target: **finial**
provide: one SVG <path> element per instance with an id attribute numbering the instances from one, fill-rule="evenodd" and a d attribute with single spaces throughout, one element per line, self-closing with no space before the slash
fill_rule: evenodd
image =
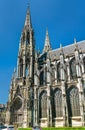
<path id="1" fill-rule="evenodd" d="M 62 48 L 62 43 L 60 43 L 60 48 Z"/>

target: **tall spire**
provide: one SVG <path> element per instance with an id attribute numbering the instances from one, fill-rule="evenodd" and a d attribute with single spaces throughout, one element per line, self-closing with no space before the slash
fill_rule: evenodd
<path id="1" fill-rule="evenodd" d="M 25 24 L 25 26 L 27 26 L 31 27 L 31 20 L 30 11 L 30 7 L 28 6 L 26 17 Z"/>
<path id="2" fill-rule="evenodd" d="M 51 50 L 50 40 L 49 37 L 48 30 L 46 28 L 46 35 L 44 47 L 43 52 L 49 52 L 47 51 Z"/>

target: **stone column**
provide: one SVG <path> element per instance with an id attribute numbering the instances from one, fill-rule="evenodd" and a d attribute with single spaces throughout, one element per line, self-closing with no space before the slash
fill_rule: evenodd
<path id="1" fill-rule="evenodd" d="M 24 99 L 24 103 L 23 106 L 24 104 L 23 109 L 23 125 L 22 123 L 23 128 L 26 128 L 28 124 L 27 125 L 28 118 L 27 120 L 28 115 L 27 106 L 27 101 L 28 100 Z"/>
<path id="2" fill-rule="evenodd" d="M 33 119 L 34 117 L 33 121 L 33 125 L 38 125 L 38 94 L 37 96 L 38 92 L 38 89 L 36 85 L 33 87 L 35 87 L 34 90 L 34 112 L 33 116 L 34 114 Z"/>
<path id="3" fill-rule="evenodd" d="M 35 66 L 34 79 L 34 115 L 33 113 L 34 117 L 33 115 L 34 120 L 33 123 L 34 125 L 38 125 L 39 121 L 38 123 L 39 114 L 38 116 L 39 109 L 38 111 L 38 84 L 39 86 L 38 77 L 39 77 L 38 72 L 38 68 L 37 59 L 35 62 Z"/>
<path id="4" fill-rule="evenodd" d="M 63 77 L 64 75 L 64 70 L 62 68 L 61 74 L 62 76 L 61 75 L 62 79 L 61 77 L 61 81 L 62 95 L 62 104 L 63 118 L 63 126 L 67 126 L 67 110 L 66 97 L 66 89 L 65 91 L 66 87 L 65 84 L 65 79 L 64 78 L 66 77 Z"/>
<path id="5" fill-rule="evenodd" d="M 75 43 L 75 53 L 76 65 L 76 69 L 77 77 L 81 77 L 81 72 L 80 63 L 80 59 L 78 47 L 77 43 Z"/>
<path id="6" fill-rule="evenodd" d="M 78 47 L 76 43 L 75 49 L 75 53 L 76 65 L 76 69 L 78 81 L 79 95 L 80 107 L 81 121 L 83 127 L 84 125 L 84 117 L 83 104 L 83 90 L 82 77 L 81 72 L 80 61 L 80 57 Z"/>
<path id="7" fill-rule="evenodd" d="M 77 60 L 76 62 L 76 67 L 77 77 L 80 78 L 81 76 L 81 69 L 79 64 Z"/>
<path id="8" fill-rule="evenodd" d="M 11 111 L 10 110 L 10 103 L 8 103 L 7 106 L 7 108 L 5 120 L 5 125 L 8 124 L 6 125 L 10 124 Z"/>
<path id="9" fill-rule="evenodd" d="M 68 123 L 67 118 L 68 120 L 67 107 L 66 97 L 66 93 L 65 86 L 66 88 L 65 84 L 65 81 L 61 81 L 62 87 L 62 105 L 63 117 L 63 126 L 68 126 Z"/>
<path id="10" fill-rule="evenodd" d="M 43 77 L 44 81 L 44 85 L 46 85 L 46 71 L 45 70 L 46 64 L 44 62 L 44 73 Z"/>
<path id="11" fill-rule="evenodd" d="M 80 111 L 81 117 L 82 126 L 84 126 L 84 109 L 83 111 L 84 101 L 83 103 L 84 99 L 83 86 L 81 78 L 78 78 L 78 82 L 79 94 L 80 107 Z"/>
<path id="12" fill-rule="evenodd" d="M 66 81 L 65 76 L 65 72 L 64 68 L 65 70 L 64 57 L 63 50 L 61 47 L 60 60 L 60 68 L 61 72 L 60 70 L 61 74 L 61 82 L 62 96 L 62 104 L 63 118 L 63 126 L 67 126 L 67 110 L 66 97 L 66 92 L 65 79 Z"/>
<path id="13" fill-rule="evenodd" d="M 82 52 L 80 55 L 80 62 L 83 75 L 85 71 L 84 72 L 84 68 L 83 57 Z"/>
<path id="14" fill-rule="evenodd" d="M 52 125 L 52 112 L 51 99 L 51 95 L 50 91 L 51 87 L 51 74 L 50 69 L 51 71 L 50 66 L 50 61 L 48 57 L 47 62 L 47 121 L 48 125 L 47 123 L 48 127 L 51 127 Z"/>
<path id="15" fill-rule="evenodd" d="M 27 109 L 24 109 L 23 114 L 23 128 L 26 128 L 27 126 Z"/>

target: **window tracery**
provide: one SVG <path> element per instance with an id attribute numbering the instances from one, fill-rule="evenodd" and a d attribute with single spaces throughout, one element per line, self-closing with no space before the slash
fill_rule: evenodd
<path id="1" fill-rule="evenodd" d="M 40 118 L 46 118 L 47 116 L 47 93 L 45 92 L 44 91 L 40 97 Z"/>
<path id="2" fill-rule="evenodd" d="M 68 94 L 69 98 L 68 106 L 70 111 L 70 116 L 80 116 L 80 109 L 79 105 L 80 107 L 79 102 L 79 93 L 77 88 L 73 86 L 70 90 Z"/>
<path id="3" fill-rule="evenodd" d="M 54 97 L 55 109 L 55 116 L 58 117 L 62 117 L 62 93 L 60 89 L 57 89 L 55 92 Z"/>

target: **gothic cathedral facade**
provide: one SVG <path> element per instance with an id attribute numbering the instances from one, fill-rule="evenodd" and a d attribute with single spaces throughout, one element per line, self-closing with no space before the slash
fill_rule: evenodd
<path id="1" fill-rule="evenodd" d="M 9 97 L 7 105 L 6 119 L 6 123 L 9 124 L 15 124 L 19 126 L 17 127 L 28 127 L 39 124 L 42 127 L 56 127 L 61 126 L 59 127 L 68 126 L 84 126 L 85 124 L 85 41 L 76 42 L 74 39 L 74 43 L 70 45 L 63 47 L 62 48 L 62 44 L 59 49 L 52 50 L 51 47 L 48 32 L 46 29 L 46 36 L 44 48 L 42 53 L 38 52 L 35 51 L 35 47 L 34 32 L 32 27 L 30 15 L 30 11 L 28 9 L 27 13 L 24 27 L 21 36 L 20 40 L 18 56 L 17 61 L 17 69 L 15 70 L 11 81 Z"/>

